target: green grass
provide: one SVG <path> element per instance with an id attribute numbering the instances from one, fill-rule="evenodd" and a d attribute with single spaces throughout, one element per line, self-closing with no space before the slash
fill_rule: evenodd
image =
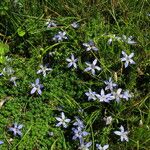
<path id="1" fill-rule="evenodd" d="M 72 125 L 75 120 L 75 116 L 81 117 L 85 125 L 85 130 L 90 133 L 84 140 L 88 142 L 92 140 L 93 144 L 90 150 L 96 150 L 95 144 L 109 144 L 109 150 L 150 150 L 150 105 L 149 101 L 150 97 L 150 71 L 150 34 L 149 30 L 150 26 L 150 16 L 146 15 L 150 12 L 150 4 L 148 0 L 142 0 L 138 1 L 134 0 L 61 0 L 58 1 L 54 0 L 31 0 L 19 0 L 16 3 L 10 0 L 2 0 L 0 4 L 0 73 L 6 67 L 12 67 L 16 72 L 12 75 L 0 76 L 0 140 L 5 142 L 0 146 L 1 150 L 77 150 L 80 142 L 72 140 Z M 89 88 L 99 93 L 101 89 L 105 87 L 104 81 L 109 79 L 111 76 L 119 87 L 125 90 L 127 89 L 135 95 L 128 101 L 123 100 L 119 103 L 114 102 L 108 103 L 101 103 L 97 101 L 88 101 L 85 93 Z M 134 45 L 130 45 L 124 42 L 114 41 L 111 46 L 106 43 L 113 34 L 117 36 L 133 36 L 138 43 Z M 98 59 L 98 65 L 103 69 L 94 76 L 90 73 L 83 71 L 86 67 L 85 62 L 92 62 L 95 58 Z M 128 54 L 135 52 L 133 59 L 137 64 L 131 65 L 125 69 L 123 63 L 120 61 L 121 53 L 124 49 Z M 67 129 L 56 127 L 57 121 L 55 117 L 59 117 L 62 110 L 71 121 Z M 122 124 L 129 133 L 129 142 L 121 142 L 118 136 L 112 133 L 118 129 Z M 31 95 L 30 92 L 32 88 L 31 83 L 34 83 L 38 77 L 44 86 L 41 97 L 37 94 Z M 14 136 L 7 130 L 16 122 L 24 125 L 22 129 L 23 137 Z M 45 78 L 40 74 L 36 74 L 40 64 L 48 64 L 53 70 Z M 60 31 L 66 31 L 69 39 L 59 43 L 56 43 L 50 39 Z M 87 42 L 92 39 L 95 43 L 95 45 L 99 48 L 98 52 L 86 52 L 82 44 Z M 66 60 L 73 53 L 78 59 L 78 69 L 68 68 Z M 45 27 L 45 21 L 50 18 L 60 25 L 52 28 Z M 102 119 L 106 116 L 112 116 L 113 119 L 112 124 L 106 126 L 105 121 Z M 77 29 L 73 29 L 70 24 L 76 20 L 81 26 Z M 11 76 L 16 76 L 17 88 L 9 81 Z M 6 56 L 13 59 L 10 62 L 6 60 Z M 51 52 L 56 52 L 53 56 L 47 55 Z M 50 136 L 49 132 L 53 132 L 54 136 Z"/>

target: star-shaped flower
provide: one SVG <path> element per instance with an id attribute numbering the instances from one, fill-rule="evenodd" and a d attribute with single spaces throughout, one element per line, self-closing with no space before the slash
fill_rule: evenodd
<path id="1" fill-rule="evenodd" d="M 77 22 L 73 22 L 71 25 L 72 27 L 76 29 L 79 28 L 79 24 Z"/>
<path id="2" fill-rule="evenodd" d="M 74 133 L 74 135 L 72 139 L 75 140 L 78 138 L 79 140 L 88 135 L 89 133 L 85 131 L 82 131 L 82 128 L 78 127 L 76 128 L 72 128 L 72 129 Z"/>
<path id="3" fill-rule="evenodd" d="M 129 132 L 128 131 L 124 131 L 124 128 L 121 124 L 120 131 L 114 131 L 115 134 L 120 136 L 121 141 L 127 141 L 128 142 L 129 141 L 127 135 Z"/>
<path id="4" fill-rule="evenodd" d="M 13 133 L 15 137 L 18 133 L 19 136 L 22 136 L 22 132 L 20 130 L 22 129 L 23 125 L 21 123 L 20 125 L 16 123 L 14 123 L 14 127 L 10 127 L 9 130 L 9 131 L 13 132 Z"/>
<path id="5" fill-rule="evenodd" d="M 78 117 L 74 118 L 76 119 L 76 122 L 73 123 L 73 125 L 81 128 L 84 128 L 84 125 L 82 119 L 81 121 Z"/>
<path id="6" fill-rule="evenodd" d="M 66 37 L 66 32 L 65 31 L 61 32 L 63 31 L 59 31 L 58 34 L 57 34 L 53 37 L 53 41 L 59 42 L 64 40 L 62 39 L 68 39 L 67 35 Z"/>
<path id="7" fill-rule="evenodd" d="M 92 40 L 91 40 L 87 43 L 83 43 L 83 45 L 86 49 L 86 51 L 92 51 L 90 50 L 97 51 L 98 51 L 98 48 L 97 48 Z"/>
<path id="8" fill-rule="evenodd" d="M 121 61 L 125 61 L 125 68 L 128 67 L 129 63 L 131 64 L 135 64 L 135 62 L 131 59 L 134 55 L 134 53 L 132 53 L 128 56 L 124 51 L 122 51 L 122 55 L 125 56 L 121 58 Z"/>
<path id="9" fill-rule="evenodd" d="M 81 146 L 78 148 L 81 150 L 89 150 L 89 148 L 92 144 L 92 142 L 87 142 L 89 143 L 81 143 Z"/>
<path id="10" fill-rule="evenodd" d="M 56 126 L 58 127 L 62 125 L 64 128 L 67 128 L 68 124 L 71 120 L 65 117 L 65 115 L 63 111 L 61 114 L 61 118 L 59 117 L 55 117 L 58 122 L 59 120 L 59 122 Z"/>
<path id="11" fill-rule="evenodd" d="M 102 69 L 98 66 L 97 65 L 96 67 L 97 59 L 95 59 L 92 64 L 86 62 L 87 67 L 88 66 L 84 71 L 91 71 L 92 74 L 95 75 L 95 69 L 99 71 Z"/>
<path id="12" fill-rule="evenodd" d="M 122 90 L 120 87 L 119 89 L 116 90 L 118 91 L 114 91 L 112 92 L 113 96 L 113 100 L 114 99 L 118 102 L 120 102 L 120 99 L 123 98 L 123 95 L 121 94 Z"/>
<path id="13" fill-rule="evenodd" d="M 103 146 L 100 145 L 102 144 L 96 144 L 97 149 L 100 150 L 105 150 L 109 148 L 109 145 L 107 144 Z"/>
<path id="14" fill-rule="evenodd" d="M 128 101 L 130 97 L 131 99 L 132 95 L 128 92 L 130 91 L 126 90 L 123 94 L 123 98 L 127 100 Z"/>
<path id="15" fill-rule="evenodd" d="M 90 88 L 88 93 L 87 91 L 85 94 L 87 97 L 88 95 L 88 100 L 92 100 L 90 99 L 95 100 L 96 100 L 96 92 L 93 92 Z"/>
<path id="16" fill-rule="evenodd" d="M 37 91 L 39 95 L 40 94 L 41 96 L 42 93 L 41 88 L 42 90 L 43 86 L 44 85 L 40 84 L 40 82 L 39 78 L 37 78 L 35 84 L 33 83 L 31 84 L 33 88 L 32 89 L 30 93 L 33 94 Z"/>
<path id="17" fill-rule="evenodd" d="M 47 71 L 51 71 L 52 69 L 51 68 L 47 68 L 47 66 L 40 65 L 40 67 L 41 69 L 37 71 L 37 74 L 43 73 L 43 76 L 46 77 L 46 73 Z"/>
<path id="18" fill-rule="evenodd" d="M 104 82 L 106 85 L 105 90 L 109 90 L 113 91 L 113 88 L 117 86 L 117 84 L 113 83 L 111 76 L 108 81 L 104 81 Z"/>
<path id="19" fill-rule="evenodd" d="M 69 62 L 68 67 L 69 69 L 72 65 L 74 68 L 77 68 L 77 64 L 75 63 L 79 60 L 77 58 L 76 60 L 73 54 L 71 54 L 71 59 L 69 58 L 66 59 L 67 62 Z"/>
<path id="20" fill-rule="evenodd" d="M 109 94 L 105 94 L 104 90 L 102 89 L 101 88 L 101 93 L 100 94 L 96 94 L 96 95 L 100 102 L 105 102 L 109 103 L 111 99 L 112 100 L 114 98 L 111 93 Z"/>

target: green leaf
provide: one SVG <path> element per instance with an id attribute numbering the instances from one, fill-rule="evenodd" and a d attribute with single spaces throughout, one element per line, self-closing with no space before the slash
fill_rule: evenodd
<path id="1" fill-rule="evenodd" d="M 21 29 L 23 28 L 19 28 L 18 27 L 17 32 L 20 37 L 23 37 L 25 34 L 26 33 L 25 30 Z"/>
<path id="2" fill-rule="evenodd" d="M 9 45 L 2 42 L 0 42 L 0 55 L 5 55 L 9 50 Z"/>

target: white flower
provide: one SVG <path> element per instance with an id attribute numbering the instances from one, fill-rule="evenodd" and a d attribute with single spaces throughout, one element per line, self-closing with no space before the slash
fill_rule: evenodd
<path id="1" fill-rule="evenodd" d="M 13 67 L 7 67 L 3 69 L 2 74 L 7 74 L 8 76 L 13 74 L 15 71 L 11 68 Z"/>
<path id="2" fill-rule="evenodd" d="M 40 65 L 40 67 L 41 69 L 37 71 L 37 74 L 43 73 L 44 78 L 46 75 L 46 71 L 51 71 L 53 69 L 49 68 L 45 67 L 47 66 Z"/>
<path id="3" fill-rule="evenodd" d="M 112 93 L 114 97 L 112 98 L 115 99 L 118 103 L 122 97 L 123 99 L 123 95 L 121 93 L 122 89 L 120 88 L 115 92 L 114 90 Z"/>
<path id="4" fill-rule="evenodd" d="M 71 25 L 72 27 L 76 29 L 77 27 L 78 29 L 79 25 L 77 22 L 73 22 Z"/>
<path id="5" fill-rule="evenodd" d="M 13 82 L 14 86 L 17 86 L 16 81 L 17 78 L 16 77 L 12 77 L 11 76 L 10 81 Z"/>
<path id="6" fill-rule="evenodd" d="M 55 27 L 58 25 L 55 23 L 55 21 L 48 19 L 46 23 L 46 24 L 48 28 Z"/>
<path id="7" fill-rule="evenodd" d="M 71 54 L 71 59 L 69 58 L 66 59 L 67 62 L 69 62 L 68 67 L 69 68 L 72 66 L 74 66 L 74 68 L 77 68 L 77 64 L 75 63 L 79 60 L 77 58 L 76 60 L 73 54 Z"/>
<path id="8" fill-rule="evenodd" d="M 122 35 L 122 37 L 123 41 L 127 43 L 128 44 L 132 44 L 130 45 L 135 44 L 137 43 L 134 41 L 132 36 L 129 36 L 128 38 L 124 35 Z"/>
<path id="9" fill-rule="evenodd" d="M 121 61 L 125 61 L 125 68 L 128 67 L 129 63 L 131 64 L 135 64 L 135 62 L 131 59 L 134 55 L 134 53 L 132 53 L 128 56 L 124 51 L 122 51 L 122 55 L 125 57 L 121 58 Z"/>
<path id="10" fill-rule="evenodd" d="M 87 142 L 89 143 L 81 143 L 81 146 L 78 148 L 81 150 L 89 150 L 89 148 L 92 144 L 92 142 Z"/>
<path id="11" fill-rule="evenodd" d="M 37 78 L 35 84 L 33 83 L 31 84 L 33 88 L 32 89 L 30 93 L 33 94 L 37 91 L 39 95 L 40 94 L 41 96 L 42 93 L 41 88 L 42 90 L 43 86 L 44 85 L 40 84 L 40 82 L 39 78 Z"/>
<path id="12" fill-rule="evenodd" d="M 83 45 L 86 49 L 86 51 L 92 51 L 90 50 L 97 51 L 98 51 L 98 48 L 97 48 L 92 40 L 91 40 L 87 43 L 83 43 Z"/>
<path id="13" fill-rule="evenodd" d="M 128 99 L 132 97 L 132 96 L 127 89 L 123 94 L 123 98 L 127 100 L 130 100 Z"/>
<path id="14" fill-rule="evenodd" d="M 121 141 L 127 141 L 128 142 L 129 141 L 127 135 L 129 132 L 128 131 L 124 131 L 124 128 L 121 124 L 120 131 L 114 131 L 115 134 L 120 136 Z"/>
<path id="15" fill-rule="evenodd" d="M 61 118 L 59 117 L 55 117 L 58 122 L 59 120 L 59 122 L 56 126 L 58 127 L 62 125 L 64 128 L 67 128 L 68 125 L 66 124 L 68 123 L 72 120 L 66 118 L 64 112 L 61 113 Z"/>
<path id="16" fill-rule="evenodd" d="M 118 85 L 112 82 L 112 78 L 110 77 L 108 81 L 104 81 L 104 82 L 107 86 L 106 85 L 105 90 L 111 90 L 112 91 L 114 87 L 116 87 Z"/>
<path id="17" fill-rule="evenodd" d="M 92 100 L 90 99 L 95 100 L 96 100 L 96 92 L 93 92 L 90 88 L 88 93 L 87 91 L 85 94 L 87 97 L 88 95 L 88 100 Z"/>
<path id="18" fill-rule="evenodd" d="M 68 39 L 67 35 L 66 37 L 66 32 L 65 31 L 61 32 L 63 31 L 59 31 L 58 34 L 55 35 L 52 40 L 55 40 L 53 41 L 58 42 L 63 41 L 63 39 Z"/>
<path id="19" fill-rule="evenodd" d="M 88 66 L 84 71 L 91 71 L 94 76 L 95 74 L 95 69 L 99 71 L 102 69 L 98 66 L 96 66 L 97 60 L 98 59 L 95 59 L 92 64 L 86 62 L 87 67 Z"/>
<path id="20" fill-rule="evenodd" d="M 106 94 L 105 96 L 105 93 L 103 89 L 101 89 L 101 93 L 100 94 L 96 94 L 96 95 L 100 102 L 107 102 L 107 103 L 114 98 L 112 95 L 113 94 Z"/>
<path id="21" fill-rule="evenodd" d="M 106 126 L 107 125 L 111 124 L 113 119 L 112 118 L 111 116 L 107 116 L 109 117 L 104 117 L 104 121 L 106 122 Z"/>
<path id="22" fill-rule="evenodd" d="M 101 144 L 96 144 L 97 149 L 100 150 L 105 150 L 109 148 L 109 145 L 107 144 L 102 147 Z"/>

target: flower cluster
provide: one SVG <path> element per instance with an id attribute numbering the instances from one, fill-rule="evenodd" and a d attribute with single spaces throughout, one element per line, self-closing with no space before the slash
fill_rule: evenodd
<path id="1" fill-rule="evenodd" d="M 104 89 L 101 89 L 100 94 L 98 94 L 95 92 L 93 92 L 90 88 L 88 93 L 87 91 L 85 94 L 88 98 L 88 100 L 96 100 L 96 99 L 100 102 L 104 102 L 108 103 L 112 100 L 114 100 L 118 102 L 120 102 L 120 99 L 130 100 L 128 99 L 132 97 L 132 96 L 129 92 L 128 90 L 125 90 L 123 93 L 121 88 L 116 89 L 117 85 L 116 83 L 113 83 L 111 76 L 108 81 L 104 81 L 104 82 L 106 86 L 105 88 L 106 92 L 109 90 L 110 90 L 110 92 L 106 94 L 105 93 Z"/>

